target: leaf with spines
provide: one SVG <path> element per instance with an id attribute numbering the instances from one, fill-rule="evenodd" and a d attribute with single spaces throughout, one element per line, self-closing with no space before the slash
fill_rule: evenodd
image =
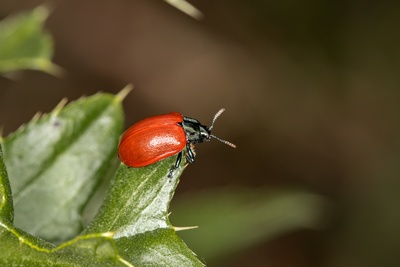
<path id="1" fill-rule="evenodd" d="M 99 183 L 110 174 L 110 169 L 115 168 L 116 150 L 123 123 L 123 113 L 120 96 L 116 96 L 109 94 L 97 94 L 90 97 L 80 99 L 65 106 L 60 105 L 52 112 L 36 118 L 15 132 L 3 139 L 4 154 L 13 193 L 15 212 L 15 225 L 35 235 L 50 241 L 59 242 L 69 239 L 78 234 L 82 229 L 81 211 L 93 193 Z"/>
<path id="2" fill-rule="evenodd" d="M 112 181 L 111 186 L 101 209 L 85 231 L 73 239 L 80 228 L 80 221 L 82 210 L 99 182 L 115 170 L 116 149 L 122 128 L 122 110 L 121 101 L 128 89 L 116 95 L 100 94 L 80 99 L 65 106 L 61 103 L 52 113 L 36 117 L 17 131 L 3 139 L 5 164 L 0 152 L 0 187 L 1 191 L 0 208 L 0 266 L 137 266 L 205 266 L 177 235 L 168 218 L 168 207 L 184 167 L 183 162 L 171 178 L 167 177 L 170 168 L 174 163 L 176 158 L 172 157 L 143 168 L 130 168 L 121 164 Z M 71 235 L 72 239 L 57 246 L 36 236 L 26 233 L 25 229 L 45 237 L 58 243 Z M 11 178 L 11 186 L 15 199 L 16 222 L 24 231 L 14 226 L 11 192 L 7 177 Z M 9 171 L 7 176 L 6 165 Z"/>
<path id="3" fill-rule="evenodd" d="M 98 214 L 84 232 L 84 234 L 109 231 L 116 233 L 114 238 L 122 256 L 137 266 L 204 266 L 204 265 L 177 235 L 175 229 L 170 223 L 168 217 L 168 208 L 181 174 L 184 168 L 183 163 L 174 172 L 172 177 L 168 178 L 169 169 L 175 162 L 175 156 L 142 168 L 131 168 L 121 164 L 105 201 Z"/>

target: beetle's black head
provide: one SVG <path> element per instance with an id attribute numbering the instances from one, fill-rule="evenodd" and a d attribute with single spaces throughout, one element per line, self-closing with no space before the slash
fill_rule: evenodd
<path id="1" fill-rule="evenodd" d="M 201 124 L 198 120 L 188 117 L 184 117 L 183 119 L 182 126 L 185 132 L 187 141 L 189 143 L 197 144 L 195 143 L 201 143 L 204 141 L 210 141 L 211 139 L 211 133 L 208 127 L 204 125 Z"/>
<path id="2" fill-rule="evenodd" d="M 212 124 L 210 127 L 203 125 L 197 120 L 189 117 L 183 117 L 182 128 L 183 126 L 186 136 L 187 142 L 190 143 L 194 144 L 201 143 L 204 141 L 210 141 L 212 137 L 213 138 L 217 139 L 223 143 L 235 148 L 236 146 L 233 144 L 225 140 L 218 138 L 218 137 L 211 134 L 211 131 L 217 118 L 223 113 L 225 109 L 220 109 L 216 114 L 213 119 Z"/>

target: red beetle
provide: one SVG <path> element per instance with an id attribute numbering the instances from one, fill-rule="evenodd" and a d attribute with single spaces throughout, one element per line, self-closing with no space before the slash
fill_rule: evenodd
<path id="1" fill-rule="evenodd" d="M 215 121 L 225 110 L 221 108 L 215 115 L 210 127 L 201 124 L 198 120 L 188 117 L 183 116 L 176 112 L 151 117 L 141 120 L 129 128 L 123 135 L 120 141 L 118 152 L 121 161 L 126 165 L 132 167 L 141 167 L 149 165 L 171 156 L 178 154 L 175 164 L 171 168 L 167 177 L 171 177 L 174 170 L 179 167 L 182 157 L 183 150 L 188 163 L 193 163 L 195 158 L 194 145 L 206 141 L 210 141 L 212 137 L 230 146 L 235 148 L 235 145 L 227 141 L 221 139 L 211 134 L 212 129 Z"/>

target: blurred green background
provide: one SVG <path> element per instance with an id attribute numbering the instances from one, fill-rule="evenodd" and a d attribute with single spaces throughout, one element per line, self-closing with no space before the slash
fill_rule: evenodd
<path id="1" fill-rule="evenodd" d="M 54 62 L 66 71 L 61 78 L 37 71 L 25 71 L 0 78 L 0 123 L 7 134 L 32 117 L 37 111 L 48 112 L 65 96 L 71 100 L 100 91 L 116 93 L 129 82 L 136 86 L 124 102 L 127 126 L 145 117 L 175 111 L 209 124 L 216 111 L 223 106 L 227 110 L 215 125 L 214 134 L 238 145 L 236 151 L 215 141 L 197 147 L 196 164 L 189 166 L 182 177 L 172 205 L 171 221 L 179 226 L 202 225 L 202 220 L 193 218 L 190 222 L 174 219 L 174 210 L 193 201 L 190 196 L 207 197 L 223 190 L 232 190 L 246 200 L 248 192 L 264 190 L 260 198 L 277 188 L 295 187 L 322 196 L 331 204 L 324 215 L 322 226 L 292 231 L 266 238 L 243 247 L 234 254 L 209 262 L 208 266 L 271 266 L 288 267 L 321 266 L 327 267 L 400 266 L 400 127 L 399 123 L 400 105 L 400 1 L 335 1 L 331 0 L 271 1 L 191 1 L 204 15 L 203 20 L 197 21 L 162 1 L 155 0 L 121 1 L 85 0 L 77 1 L 60 0 L 47 2 L 53 9 L 45 25 L 53 37 L 55 47 Z M 0 0 L 0 17 L 4 18 L 13 13 L 33 8 L 44 2 L 31 0 L 13 1 Z M 196 250 L 189 237 L 183 236 L 193 250 L 207 261 L 207 256 Z M 207 216 L 204 220 L 217 224 L 218 216 Z M 284 214 L 297 212 L 288 208 Z M 258 202 L 252 193 L 252 203 Z M 269 227 L 264 221 L 259 227 Z M 246 229 L 250 234 L 257 228 Z"/>

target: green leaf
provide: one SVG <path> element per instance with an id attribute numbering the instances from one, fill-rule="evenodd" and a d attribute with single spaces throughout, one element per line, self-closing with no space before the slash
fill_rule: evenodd
<path id="1" fill-rule="evenodd" d="M 4 139 L 4 155 L 14 199 L 15 217 L 15 225 L 32 234 L 50 241 L 59 242 L 71 238 L 79 233 L 82 229 L 81 211 L 101 180 L 113 170 L 116 158 L 116 150 L 123 123 L 123 114 L 120 95 L 97 94 L 71 103 L 64 108 L 58 107 L 51 113 L 34 119 L 27 125 Z"/>
<path id="2" fill-rule="evenodd" d="M 73 102 L 64 108 L 58 107 L 51 113 L 37 118 L 3 140 L 5 160 L 15 197 L 16 223 L 28 227 L 30 231 L 58 242 L 76 233 L 80 228 L 80 212 L 99 180 L 112 170 L 113 162 L 122 125 L 121 94 L 116 96 L 100 94 Z M 0 218 L 0 266 L 16 265 L 21 266 L 134 266 L 196 266 L 204 266 L 179 237 L 168 219 L 168 208 L 181 174 L 184 168 L 184 163 L 174 172 L 172 178 L 167 177 L 170 167 L 175 163 L 176 157 L 172 157 L 143 168 L 130 168 L 121 164 L 114 178 L 106 199 L 96 217 L 81 235 L 56 247 L 50 243 L 26 233 Z M 12 210 L 3 208 L 0 212 L 6 218 L 12 220 Z M 7 175 L 3 175 L 7 183 Z"/>
<path id="3" fill-rule="evenodd" d="M 174 173 L 172 178 L 167 177 L 170 167 L 175 163 L 176 157 L 171 157 L 146 167 L 140 168 L 130 168 L 121 164 L 104 203 L 98 214 L 85 231 L 85 234 L 110 231 L 115 233 L 114 238 L 122 256 L 136 266 L 204 266 L 176 234 L 174 227 L 170 223 L 168 217 L 168 208 L 178 182 L 178 177 L 184 169 L 183 163 Z"/>
<path id="4" fill-rule="evenodd" d="M 41 266 L 83 267 L 87 267 L 108 266 L 112 267 L 121 266 L 127 266 L 134 267 L 132 265 L 119 256 L 111 233 L 109 233 L 80 236 L 68 242 L 64 243 L 57 247 L 38 238 L 30 235 L 16 228 L 0 223 L 0 266 L 20 266 L 24 267 Z"/>
<path id="5" fill-rule="evenodd" d="M 8 179 L 3 160 L 2 150 L 0 145 L 0 186 L 1 190 L 0 207 L 0 266 L 24 266 L 28 267 L 35 266 L 73 266 L 77 267 L 82 266 L 132 266 L 118 255 L 117 249 L 114 241 L 112 233 L 105 233 L 80 236 L 57 247 L 39 238 L 32 236 L 21 230 L 12 226 L 13 215 L 11 199 L 11 190 L 8 183 Z"/>
<path id="6" fill-rule="evenodd" d="M 309 193 L 300 190 L 280 189 L 275 190 L 267 189 L 222 189 L 193 194 L 176 199 L 172 206 L 172 217 L 175 224 L 182 225 L 199 225 L 199 229 L 178 232 L 180 236 L 188 243 L 189 247 L 198 253 L 200 257 L 204 257 L 210 265 L 215 265 L 224 258 L 257 243 L 274 238 L 281 234 L 300 229 L 308 228 L 317 229 L 322 226 L 323 220 L 328 203 L 322 196 Z"/>
<path id="7" fill-rule="evenodd" d="M 63 70 L 51 62 L 51 58 L 53 54 L 53 41 L 50 35 L 43 30 L 45 21 L 49 12 L 44 6 L 40 6 L 31 11 L 23 12 L 7 18 L 0 23 L 0 73 L 15 71 L 25 69 L 32 69 L 44 71 L 56 75 L 60 75 Z"/>
<path id="8" fill-rule="evenodd" d="M 12 198 L 11 188 L 9 183 L 8 176 L 5 165 L 4 166 L 3 155 L 2 147 L 0 144 L 0 221 L 1 221 L 9 225 L 13 223 L 14 218 L 14 214 Z"/>

